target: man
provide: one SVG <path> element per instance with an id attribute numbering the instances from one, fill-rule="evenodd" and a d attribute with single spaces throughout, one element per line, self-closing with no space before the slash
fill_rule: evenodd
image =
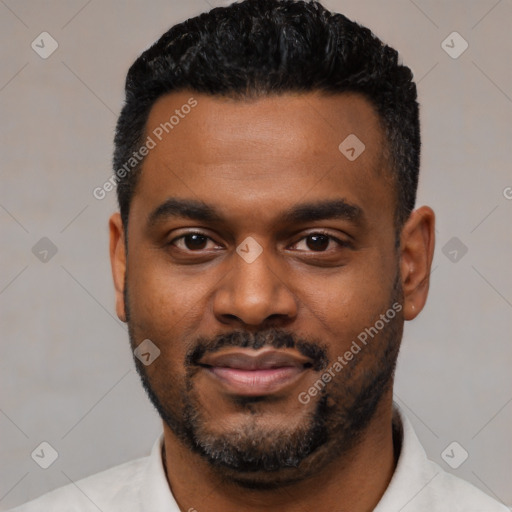
<path id="1" fill-rule="evenodd" d="M 120 211 L 110 218 L 110 249 L 118 317 L 128 323 L 135 363 L 146 391 L 163 420 L 163 432 L 149 457 L 132 461 L 57 490 L 16 510 L 20 511 L 262 511 L 475 511 L 504 511 L 508 509 L 428 460 L 408 420 L 393 402 L 393 377 L 405 320 L 414 320 L 426 303 L 434 244 L 434 213 L 427 205 L 414 210 L 419 167 L 420 135 L 416 90 L 410 70 L 399 63 L 396 51 L 380 42 L 369 30 L 312 2 L 248 0 L 195 17 L 170 29 L 131 66 L 126 81 L 126 100 L 117 125 L 114 160 Z"/>

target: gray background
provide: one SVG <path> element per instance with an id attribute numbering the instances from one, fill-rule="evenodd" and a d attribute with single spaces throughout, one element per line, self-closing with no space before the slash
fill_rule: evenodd
<path id="1" fill-rule="evenodd" d="M 1 436 L 0 509 L 6 509 L 49 490 L 124 461 L 147 454 L 160 430 L 160 422 L 145 396 L 133 366 L 125 326 L 116 319 L 108 253 L 107 218 L 116 209 L 114 191 L 100 202 L 91 193 L 109 177 L 114 125 L 123 100 L 124 76 L 135 57 L 172 25 L 222 2 L 200 0 L 139 2 L 84 0 L 39 2 L 0 0 L 0 69 L 1 163 L 0 219 L 3 247 L 0 263 L 1 352 L 0 363 L 0 424 Z M 389 1 L 324 1 L 324 5 L 364 24 L 397 49 L 416 76 L 422 108 L 423 154 L 418 205 L 429 204 L 437 213 L 437 242 L 429 302 L 420 317 L 407 325 L 397 373 L 396 401 L 404 407 L 430 457 L 448 470 L 468 480 L 510 506 L 512 502 L 512 320 L 512 232 L 511 227 L 512 199 L 511 146 L 512 98 L 512 2 L 507 0 L 451 1 L 413 0 Z M 45 471 L 34 462 L 30 453 L 44 440 L 57 450 L 59 458 Z M 470 454 L 458 469 L 450 468 L 440 454 L 455 440 Z M 42 31 L 48 31 L 60 46 L 45 60 L 30 47 Z M 455 30 L 470 44 L 467 50 L 454 60 L 440 44 Z M 31 250 L 45 236 L 58 248 L 42 261 L 44 246 Z M 447 43 L 460 49 L 460 40 Z M 462 258 L 461 243 L 469 249 Z"/>

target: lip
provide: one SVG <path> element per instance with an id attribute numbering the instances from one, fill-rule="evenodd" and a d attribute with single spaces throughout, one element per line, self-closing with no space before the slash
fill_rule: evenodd
<path id="1" fill-rule="evenodd" d="M 206 355 L 198 363 L 218 382 L 229 392 L 237 395 L 250 396 L 262 396 L 284 391 L 288 387 L 293 386 L 312 365 L 311 360 L 294 351 L 288 350 L 279 350 L 264 348 L 257 351 L 237 348 Z"/>

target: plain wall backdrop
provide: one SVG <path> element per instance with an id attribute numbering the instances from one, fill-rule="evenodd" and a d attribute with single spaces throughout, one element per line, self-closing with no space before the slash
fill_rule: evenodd
<path id="1" fill-rule="evenodd" d="M 0 82 L 1 162 L 0 217 L 2 244 L 0 271 L 1 342 L 0 361 L 0 508 L 4 510 L 60 486 L 119 463 L 146 455 L 162 427 L 139 382 L 129 348 L 127 329 L 116 317 L 108 251 L 107 219 L 116 208 L 114 191 L 103 200 L 94 199 L 92 191 L 110 177 L 114 126 L 123 101 L 124 78 L 132 60 L 174 24 L 224 2 L 209 0 L 142 1 L 98 0 L 44 1 L 0 0 Z M 511 507 L 512 503 L 512 171 L 512 33 L 512 4 L 511 0 L 445 1 L 421 0 L 329 0 L 323 5 L 363 24 L 396 49 L 413 72 L 418 86 L 422 125 L 422 171 L 417 205 L 429 204 L 437 213 L 437 240 L 429 300 L 423 313 L 406 327 L 396 377 L 395 398 L 409 416 L 429 456 L 447 470 L 461 476 Z M 44 441 L 55 449 L 59 457 L 47 470 L 40 467 L 30 455 Z M 468 451 L 468 459 L 456 469 L 449 466 L 441 454 L 454 440 L 456 458 Z"/>

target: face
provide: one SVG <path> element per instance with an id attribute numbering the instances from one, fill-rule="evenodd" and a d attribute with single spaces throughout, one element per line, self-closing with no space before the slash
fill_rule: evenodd
<path id="1" fill-rule="evenodd" d="M 394 183 L 384 154 L 385 141 L 377 115 L 367 101 L 358 95 L 289 94 L 250 101 L 238 101 L 179 91 L 159 99 L 150 112 L 146 133 L 155 143 L 144 160 L 129 214 L 127 254 L 124 250 L 125 237 L 118 213 L 111 218 L 111 251 L 119 317 L 128 323 L 132 349 L 148 338 L 161 352 L 148 366 L 134 358 L 144 386 L 163 419 L 165 428 L 190 450 L 201 455 L 214 468 L 245 486 L 266 486 L 305 478 L 339 455 L 354 448 L 385 396 L 390 397 L 393 371 L 401 338 L 404 318 L 411 317 L 411 301 L 421 310 L 423 295 L 415 298 L 411 277 L 419 266 L 414 255 L 396 247 Z M 352 133 L 364 144 L 364 150 L 355 160 L 350 149 L 344 153 L 338 147 Z M 172 127 L 161 128 L 174 115 Z M 428 253 L 424 246 L 416 252 Z"/>

